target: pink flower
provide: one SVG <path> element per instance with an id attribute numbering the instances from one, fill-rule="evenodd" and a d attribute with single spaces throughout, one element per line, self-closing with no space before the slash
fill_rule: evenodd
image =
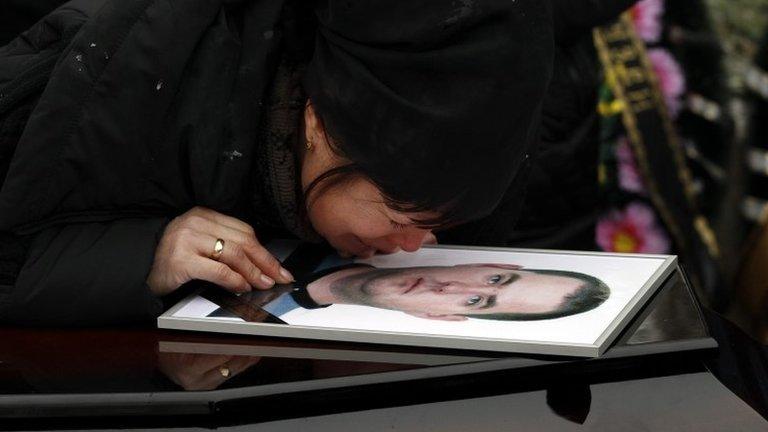
<path id="1" fill-rule="evenodd" d="M 598 221 L 596 232 L 596 240 L 601 249 L 608 252 L 631 253 L 644 253 L 659 254 L 668 253 L 670 249 L 670 242 L 662 228 L 658 225 L 653 210 L 645 204 L 639 202 L 635 202 L 628 205 L 624 211 L 613 210 Z"/>
<path id="2" fill-rule="evenodd" d="M 637 162 L 628 141 L 627 137 L 620 137 L 616 146 L 616 154 L 618 169 L 618 179 L 620 188 L 627 191 L 645 195 L 646 190 L 643 180 L 638 168 Z"/>
<path id="3" fill-rule="evenodd" d="M 681 104 L 681 97 L 684 93 L 686 88 L 685 78 L 682 70 L 680 66 L 673 56 L 667 50 L 660 48 L 648 49 L 648 57 L 652 65 L 659 82 L 660 89 L 665 99 L 666 104 L 672 116 L 676 117 L 680 110 Z"/>
<path id="4" fill-rule="evenodd" d="M 658 42 L 661 36 L 662 30 L 662 24 L 661 19 L 664 13 L 664 4 L 663 0 L 640 0 L 630 11 L 638 35 L 646 42 Z"/>

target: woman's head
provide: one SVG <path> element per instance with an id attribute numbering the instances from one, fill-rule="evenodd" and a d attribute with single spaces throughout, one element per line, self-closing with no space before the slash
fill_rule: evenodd
<path id="1" fill-rule="evenodd" d="M 308 216 L 315 230 L 337 249 L 343 253 L 360 256 L 368 256 L 377 251 L 389 253 L 399 250 L 414 251 L 424 243 L 432 240 L 431 228 L 443 218 L 436 212 L 414 211 L 412 206 L 406 211 L 384 194 L 366 175 L 357 164 L 347 159 L 325 131 L 322 120 L 318 116 L 312 105 L 308 102 L 304 115 L 304 141 L 308 144 L 303 150 L 301 169 L 301 180 Z"/>
<path id="2" fill-rule="evenodd" d="M 332 173 L 314 186 L 333 179 L 344 181 L 344 187 L 334 187 L 320 193 L 374 192 L 384 208 L 422 228 L 474 220 L 490 213 L 517 178 L 536 136 L 541 102 L 551 70 L 552 50 L 551 18 L 547 3 L 536 0 L 478 0 L 463 2 L 458 7 L 451 2 L 411 1 L 392 6 L 391 1 L 363 0 L 356 2 L 319 1 L 317 11 L 319 27 L 315 50 L 303 84 L 324 129 L 317 139 L 326 141 L 331 155 L 338 157 Z M 311 208 L 322 204 L 310 198 Z M 314 226 L 327 237 L 315 219 Z M 355 220 L 371 216 L 353 216 Z"/>

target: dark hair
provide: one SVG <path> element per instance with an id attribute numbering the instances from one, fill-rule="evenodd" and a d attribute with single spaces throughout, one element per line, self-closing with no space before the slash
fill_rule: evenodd
<path id="1" fill-rule="evenodd" d="M 527 270 L 535 273 L 567 277 L 584 281 L 584 284 L 574 292 L 565 296 L 563 302 L 553 311 L 541 313 L 508 313 L 486 314 L 477 314 L 467 315 L 468 317 L 480 319 L 514 321 L 526 321 L 552 319 L 582 313 L 594 309 L 607 300 L 610 295 L 610 290 L 604 282 L 593 276 L 578 272 L 555 270 Z"/>
<path id="2" fill-rule="evenodd" d="M 392 8 L 388 2 L 315 2 L 316 31 L 312 56 L 302 77 L 302 87 L 323 121 L 335 150 L 351 164 L 326 172 L 308 192 L 314 192 L 318 183 L 326 187 L 361 174 L 380 191 L 388 208 L 410 215 L 413 222 L 424 228 L 436 228 L 477 220 L 494 212 L 502 203 L 504 216 L 511 224 L 522 204 L 529 153 L 534 151 L 539 140 L 542 109 L 554 62 L 554 34 L 549 3 L 535 0 L 481 0 L 458 11 L 452 2 L 410 2 L 407 8 Z"/>

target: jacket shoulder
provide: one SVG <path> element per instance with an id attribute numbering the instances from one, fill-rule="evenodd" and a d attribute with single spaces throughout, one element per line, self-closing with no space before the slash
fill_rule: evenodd
<path id="1" fill-rule="evenodd" d="M 0 86 L 10 83 L 27 69 L 35 64 L 35 60 L 52 54 L 63 49 L 65 45 L 90 17 L 94 15 L 103 5 L 107 0 L 75 0 L 66 3 L 45 16 L 6 45 L 0 48 Z"/>

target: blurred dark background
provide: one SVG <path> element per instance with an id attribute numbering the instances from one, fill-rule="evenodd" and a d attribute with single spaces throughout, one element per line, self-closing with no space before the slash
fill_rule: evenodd
<path id="1" fill-rule="evenodd" d="M 62 0 L 3 0 L 0 4 L 0 45 L 5 45 L 16 36 L 28 28 L 46 14 L 60 5 L 66 2 Z"/>

